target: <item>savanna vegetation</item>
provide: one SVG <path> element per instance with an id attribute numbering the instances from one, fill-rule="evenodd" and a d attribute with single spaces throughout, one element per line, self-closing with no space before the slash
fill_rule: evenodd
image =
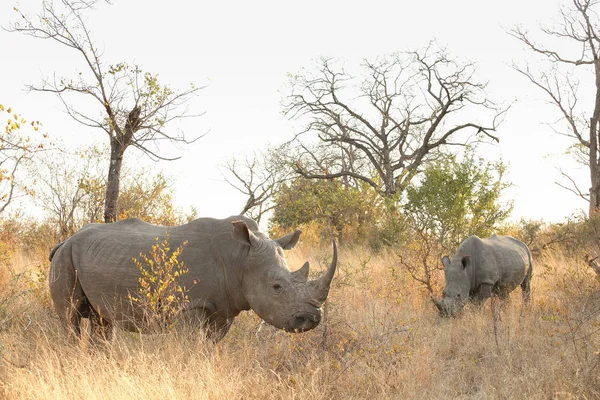
<path id="1" fill-rule="evenodd" d="M 341 265 L 326 307 L 327 318 L 315 330 L 302 334 L 289 334 L 262 324 L 253 312 L 242 313 L 227 336 L 216 345 L 206 341 L 201 333 L 188 331 L 181 325 L 176 330 L 140 335 L 117 331 L 111 341 L 95 345 L 88 338 L 68 343 L 48 300 L 46 280 L 29 255 L 20 254 L 13 258 L 2 277 L 1 366 L 0 371 L 2 396 L 9 399 L 46 398 L 349 398 L 596 398 L 600 390 L 597 377 L 599 307 L 598 282 L 584 260 L 576 255 L 583 251 L 577 241 L 585 236 L 573 236 L 581 225 L 575 223 L 568 227 L 543 227 L 535 237 L 541 247 L 560 236 L 571 240 L 536 251 L 532 306 L 522 311 L 519 292 L 503 307 L 495 329 L 489 304 L 481 311 L 469 309 L 458 318 L 440 319 L 422 286 L 416 285 L 391 249 L 374 254 L 365 247 L 343 248 L 340 254 Z M 295 268 L 308 258 L 314 264 L 325 263 L 331 250 L 305 245 L 289 253 L 288 260 Z M 437 290 L 442 282 L 439 270 L 433 277 Z M 525 232 L 513 226 L 511 233 Z"/>
<path id="2" fill-rule="evenodd" d="M 489 398 L 596 397 L 600 392 L 597 376 L 600 314 L 599 283 L 590 265 L 598 253 L 598 224 L 581 217 L 557 225 L 527 220 L 517 224 L 505 222 L 511 206 L 499 200 L 505 186 L 502 163 L 489 163 L 468 154 L 462 158 L 443 159 L 429 165 L 421 181 L 408 188 L 402 207 L 394 209 L 369 188 L 346 188 L 336 181 L 295 179 L 281 189 L 274 201 L 273 236 L 299 226 L 306 232 L 301 246 L 287 254 L 290 266 L 295 270 L 307 259 L 314 265 L 327 265 L 331 254 L 328 239 L 341 235 L 340 267 L 325 307 L 326 319 L 314 330 L 301 334 L 289 334 L 264 324 L 252 311 L 240 315 L 228 335 L 216 345 L 177 319 L 180 306 L 186 303 L 186 288 L 177 285 L 177 277 L 187 271 L 176 258 L 185 248 L 171 249 L 166 239 L 135 259 L 140 272 L 140 289 L 131 299 L 144 305 L 151 333 L 139 334 L 116 330 L 110 340 L 85 334 L 81 340 L 67 339 L 54 312 L 48 291 L 48 250 L 60 239 L 65 225 L 52 213 L 43 221 L 3 215 L 3 246 L 11 252 L 4 252 L 0 307 L 1 391 L 5 398 L 260 398 Z M 430 292 L 438 294 L 444 286 L 440 255 L 454 250 L 466 231 L 486 235 L 492 232 L 509 234 L 528 242 L 536 257 L 532 306 L 523 309 L 518 291 L 494 316 L 490 301 L 481 311 L 469 307 L 457 319 L 440 318 L 430 299 Z M 161 191 L 161 179 L 155 179 L 150 187 L 126 186 L 122 193 L 136 192 L 124 213 L 146 211 L 145 218 L 159 223 L 171 207 L 171 198 Z M 91 219 L 87 200 L 73 205 L 73 231 Z M 94 185 L 81 185 L 81 179 L 73 179 L 71 187 L 84 192 L 75 198 L 94 199 Z M 188 217 L 179 212 L 171 223 L 181 223 Z"/>
<path id="3" fill-rule="evenodd" d="M 190 267 L 179 259 L 189 245 L 172 246 L 168 235 L 131 259 L 139 274 L 139 286 L 128 298 L 144 312 L 145 333 L 92 330 L 88 321 L 80 338 L 62 328 L 48 291 L 49 250 L 89 223 L 109 223 L 131 217 L 170 227 L 196 219 L 196 211 L 176 208 L 171 177 L 138 166 L 129 147 L 155 159 L 168 160 L 159 142 L 186 144 L 198 138 L 167 132 L 170 123 L 190 115 L 184 107 L 200 90 L 195 87 L 178 92 L 158 82 L 157 76 L 127 63 L 105 64 L 86 24 L 95 1 L 62 0 L 66 13 L 57 12 L 52 2 L 44 2 L 41 15 L 32 18 L 15 8 L 20 20 L 9 29 L 74 50 L 91 76 L 47 81 L 29 89 L 56 94 L 72 119 L 108 134 L 108 146 L 66 150 L 52 142 L 55 134 L 43 132 L 43 125 L 1 103 L 0 158 L 0 397 L 10 399 L 294 398 L 299 399 L 406 398 L 600 398 L 600 220 L 598 216 L 598 100 L 589 124 L 576 115 L 576 85 L 542 75 L 542 81 L 527 67 L 516 69 L 552 97 L 567 125 L 567 134 L 579 143 L 570 152 L 590 168 L 591 192 L 570 188 L 591 203 L 588 215 L 576 214 L 562 223 L 526 220 L 511 221 L 512 202 L 504 196 L 511 184 L 506 177 L 509 164 L 480 157 L 479 147 L 498 140 L 496 130 L 508 110 L 489 100 L 484 83 L 475 80 L 475 63 L 461 61 L 433 43 L 423 49 L 365 60 L 359 76 L 350 75 L 336 60 L 321 59 L 310 69 L 290 75 L 290 93 L 284 99 L 284 113 L 302 127 L 293 140 L 244 159 L 231 159 L 224 168 L 224 178 L 247 198 L 237 212 L 264 222 L 272 238 L 302 229 L 301 244 L 286 255 L 293 271 L 309 260 L 317 277 L 331 260 L 331 239 L 340 244 L 338 269 L 318 327 L 308 332 L 294 335 L 267 325 L 252 311 L 242 312 L 225 338 L 216 344 L 181 318 L 190 290 L 179 283 Z M 514 236 L 529 245 L 535 262 L 531 305 L 522 305 L 519 289 L 502 305 L 493 297 L 481 310 L 468 306 L 457 318 L 441 318 L 431 300 L 444 289 L 443 255 L 452 254 L 468 235 L 486 237 L 495 233 Z M 592 10 L 598 2 L 574 0 L 572 11 L 563 10 L 564 27 L 546 33 L 584 43 L 581 58 L 571 60 L 532 42 L 520 27 L 511 33 L 529 48 L 559 66 L 600 67 Z M 71 105 L 70 96 L 90 98 L 101 111 L 90 114 Z M 25 197 L 41 211 L 37 216 L 13 205 L 17 197 Z M 559 97 L 560 87 L 572 96 Z"/>

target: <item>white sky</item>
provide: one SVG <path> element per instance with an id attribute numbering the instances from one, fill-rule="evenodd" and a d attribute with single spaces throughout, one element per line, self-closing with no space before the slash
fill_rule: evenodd
<path id="1" fill-rule="evenodd" d="M 515 39 L 506 34 L 507 29 L 519 23 L 533 31 L 556 15 L 559 2 L 555 0 L 487 1 L 476 0 L 382 1 L 357 2 L 347 1 L 246 1 L 200 2 L 188 0 L 149 1 L 115 0 L 113 6 L 101 5 L 96 12 L 87 15 L 96 42 L 104 51 L 104 64 L 121 62 L 138 63 L 144 70 L 160 74 L 160 81 L 174 88 L 186 88 L 192 82 L 198 85 L 208 84 L 195 103 L 196 109 L 206 112 L 205 116 L 180 127 L 190 134 L 211 131 L 206 137 L 177 154 L 181 160 L 154 164 L 156 168 L 178 177 L 174 186 L 178 206 L 196 206 L 200 216 L 224 217 L 239 212 L 245 199 L 223 180 L 218 167 L 234 155 L 242 155 L 290 139 L 294 126 L 282 116 L 280 104 L 288 74 L 312 65 L 311 60 L 322 55 L 340 57 L 356 62 L 363 58 L 404 50 L 421 48 L 434 38 L 453 55 L 476 62 L 480 79 L 489 81 L 489 98 L 507 103 L 517 100 L 498 132 L 501 144 L 485 146 L 485 154 L 491 157 L 501 156 L 510 166 L 509 180 L 515 184 L 506 197 L 515 201 L 514 220 L 523 217 L 557 221 L 586 206 L 586 202 L 554 184 L 560 177 L 555 168 L 557 164 L 573 164 L 562 154 L 570 142 L 554 134 L 546 124 L 556 120 L 558 115 L 545 104 L 545 98 L 509 66 L 513 61 L 519 62 L 529 55 Z M 78 55 L 53 42 L 36 39 L 1 30 L 0 103 L 12 106 L 27 118 L 39 119 L 48 133 L 70 146 L 108 140 L 101 132 L 77 125 L 65 113 L 57 98 L 41 93 L 25 93 L 24 87 L 54 73 L 66 76 L 85 70 Z M 39 0 L 1 0 L 0 5 L 0 24 L 5 27 L 16 18 L 12 6 L 35 11 L 41 9 Z M 589 186 L 585 169 L 575 173 L 582 188 Z"/>

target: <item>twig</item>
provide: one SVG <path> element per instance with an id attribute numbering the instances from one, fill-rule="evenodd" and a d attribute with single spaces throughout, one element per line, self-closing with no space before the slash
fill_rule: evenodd
<path id="1" fill-rule="evenodd" d="M 259 325 L 255 334 L 257 341 L 260 341 L 259 334 L 262 329 L 263 325 L 264 325 L 265 321 L 261 319 Z"/>

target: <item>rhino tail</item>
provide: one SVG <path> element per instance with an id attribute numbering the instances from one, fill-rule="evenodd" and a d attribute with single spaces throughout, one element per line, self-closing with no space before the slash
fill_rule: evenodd
<path id="1" fill-rule="evenodd" d="M 49 255 L 49 261 L 53 261 L 52 260 L 56 252 L 66 241 L 67 240 L 65 240 L 54 247 L 51 251 Z"/>
<path id="2" fill-rule="evenodd" d="M 533 262 L 532 257 L 530 252 L 528 252 L 528 259 L 529 263 L 524 280 L 521 284 L 523 301 L 525 303 L 529 303 L 531 296 L 531 281 L 533 273 Z"/>

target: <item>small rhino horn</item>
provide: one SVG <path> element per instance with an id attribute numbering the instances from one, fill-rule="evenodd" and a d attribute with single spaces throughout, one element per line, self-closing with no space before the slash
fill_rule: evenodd
<path id="1" fill-rule="evenodd" d="M 295 281 L 304 283 L 308 280 L 309 272 L 309 263 L 307 260 L 301 268 L 297 270 L 292 272 L 292 277 Z"/>

